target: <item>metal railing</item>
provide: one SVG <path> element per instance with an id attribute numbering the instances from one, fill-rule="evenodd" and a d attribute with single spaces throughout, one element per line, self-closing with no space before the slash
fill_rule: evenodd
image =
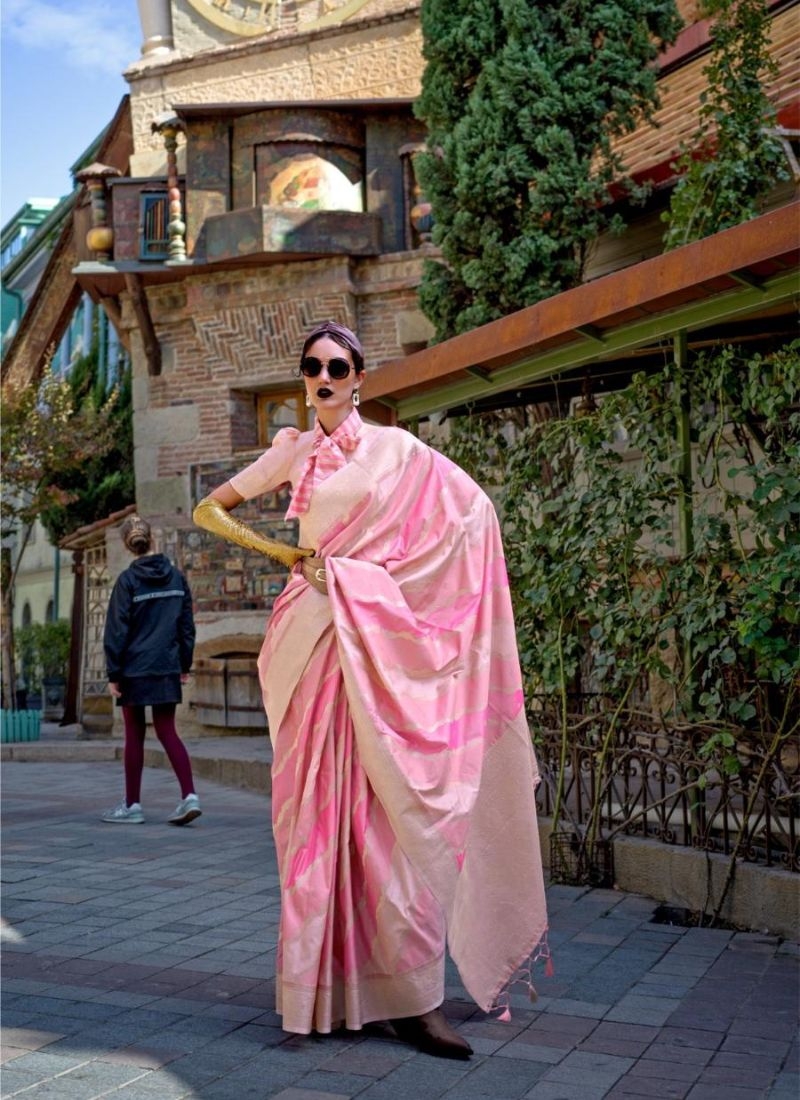
<path id="1" fill-rule="evenodd" d="M 571 718 L 568 725 L 559 828 L 571 828 L 577 837 L 585 834 L 594 813 L 597 823 L 597 837 L 609 840 L 623 834 L 740 857 L 752 862 L 800 873 L 800 736 L 787 737 L 773 747 L 756 734 L 738 731 L 735 743 L 718 756 L 706 749 L 714 731 L 707 726 L 669 727 L 633 715 L 615 731 L 606 753 L 601 750 L 606 730 L 602 714 Z M 538 713 L 530 717 L 542 779 L 538 795 L 540 813 L 552 816 L 563 747 L 561 730 Z"/>

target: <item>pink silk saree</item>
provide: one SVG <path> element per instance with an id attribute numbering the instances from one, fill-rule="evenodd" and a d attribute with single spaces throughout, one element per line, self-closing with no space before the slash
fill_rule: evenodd
<path id="1" fill-rule="evenodd" d="M 491 501 L 463 471 L 401 429 L 362 426 L 346 465 L 315 486 L 308 512 L 301 517 L 300 542 L 326 559 L 328 596 L 318 593 L 296 570 L 274 606 L 258 664 L 273 747 L 273 822 L 281 880 L 282 904 L 276 1000 L 285 1030 L 327 1032 L 341 1024 L 357 1030 L 370 1021 L 425 1013 L 443 1001 L 445 941 L 468 992 L 483 1010 L 507 1006 L 509 985 L 543 950 L 546 914 L 534 795 L 538 774 L 525 717 L 513 619 L 498 524 Z M 231 482 L 247 498 L 299 478 L 312 437 L 287 428 L 263 456 Z"/>

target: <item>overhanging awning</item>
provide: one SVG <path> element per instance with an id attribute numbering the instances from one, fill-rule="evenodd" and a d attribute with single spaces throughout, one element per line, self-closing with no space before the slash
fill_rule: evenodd
<path id="1" fill-rule="evenodd" d="M 798 261 L 800 254 L 800 202 L 796 201 L 751 221 L 554 296 L 494 322 L 368 372 L 362 391 L 366 414 L 381 420 L 407 420 L 512 392 L 542 379 L 578 368 L 590 369 L 651 347 L 658 352 L 679 332 L 700 333 L 728 322 L 755 317 L 782 317 L 796 309 L 799 292 Z"/>

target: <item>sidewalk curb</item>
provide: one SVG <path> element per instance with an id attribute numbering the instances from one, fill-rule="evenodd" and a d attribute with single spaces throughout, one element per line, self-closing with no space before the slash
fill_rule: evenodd
<path id="1" fill-rule="evenodd" d="M 218 744 L 206 738 L 195 741 L 184 741 L 190 756 L 195 777 L 230 787 L 268 795 L 271 791 L 271 752 L 261 739 L 245 746 L 232 739 L 229 748 L 236 755 L 221 755 Z M 124 743 L 121 739 L 109 740 L 20 742 L 1 745 L 0 762 L 53 763 L 69 763 L 123 760 Z M 171 768 L 164 749 L 157 743 L 145 745 L 144 762 L 146 767 Z"/>

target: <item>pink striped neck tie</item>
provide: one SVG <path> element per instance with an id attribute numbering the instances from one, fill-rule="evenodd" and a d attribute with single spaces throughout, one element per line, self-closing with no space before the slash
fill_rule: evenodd
<path id="1" fill-rule="evenodd" d="M 355 450 L 362 424 L 358 411 L 354 408 L 347 417 L 334 431 L 330 436 L 326 435 L 317 418 L 314 426 L 312 449 L 306 461 L 299 481 L 286 514 L 287 519 L 303 515 L 308 509 L 314 488 L 332 474 L 346 465 L 346 453 Z"/>

